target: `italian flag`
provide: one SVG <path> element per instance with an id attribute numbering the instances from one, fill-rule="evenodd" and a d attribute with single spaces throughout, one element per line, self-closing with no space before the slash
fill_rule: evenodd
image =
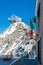
<path id="1" fill-rule="evenodd" d="M 33 36 L 33 31 L 34 27 L 31 19 L 30 20 L 30 27 L 28 31 L 28 35 L 31 39 Z"/>

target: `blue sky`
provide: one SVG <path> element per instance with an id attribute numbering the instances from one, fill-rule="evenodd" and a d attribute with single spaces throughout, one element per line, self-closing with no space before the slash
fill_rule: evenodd
<path id="1" fill-rule="evenodd" d="M 0 33 L 2 33 L 10 24 L 9 20 L 8 22 L 8 16 L 9 18 L 12 14 L 13 13 L 16 15 L 21 17 L 22 18 L 22 22 L 23 20 L 28 26 L 29 24 L 30 20 L 29 22 L 30 18 L 33 18 L 34 17 L 35 5 L 35 0 L 0 0 Z M 36 30 L 36 26 L 33 22 L 35 28 Z"/>

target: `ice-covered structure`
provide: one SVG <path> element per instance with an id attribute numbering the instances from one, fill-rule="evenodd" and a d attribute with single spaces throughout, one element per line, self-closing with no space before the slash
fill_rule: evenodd
<path id="1" fill-rule="evenodd" d="M 21 18 L 17 16 L 11 16 L 10 18 L 7 19 L 11 22 L 11 25 L 4 31 L 3 34 L 0 35 L 0 56 L 2 55 L 2 56 L 10 55 L 10 56 L 14 56 L 14 57 L 22 57 L 22 56 L 26 56 L 28 54 L 28 56 L 29 58 L 32 58 L 32 57 L 35 58 L 36 56 L 35 54 L 34 57 L 32 55 L 29 56 L 29 53 L 32 54 L 32 49 L 35 52 L 34 48 L 33 47 L 36 44 L 36 41 L 34 39 L 30 39 L 29 36 L 27 35 L 27 31 L 29 29 L 29 26 L 27 26 L 25 23 L 21 21 Z M 33 32 L 34 33 L 33 37 L 35 37 L 35 32 Z M 30 52 L 31 52 L 31 53 Z"/>

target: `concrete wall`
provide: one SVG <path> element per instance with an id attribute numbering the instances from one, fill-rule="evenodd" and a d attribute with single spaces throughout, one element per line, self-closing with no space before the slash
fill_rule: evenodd
<path id="1" fill-rule="evenodd" d="M 41 7 L 40 8 L 40 31 L 41 43 L 41 65 L 43 65 L 43 0 L 40 0 Z"/>
<path id="2" fill-rule="evenodd" d="M 37 37 L 37 41 L 40 37 L 41 39 L 41 44 L 39 48 L 40 49 L 41 57 L 41 65 L 43 65 L 43 0 L 40 0 L 40 20 L 37 19 L 39 18 L 36 16 L 36 26 L 37 30 L 36 31 L 38 36 Z M 38 24 L 38 21 L 40 22 Z M 38 47 L 37 50 L 38 51 Z M 39 25 L 39 28 L 38 26 Z M 38 53 L 39 52 L 37 52 L 37 53 Z"/>

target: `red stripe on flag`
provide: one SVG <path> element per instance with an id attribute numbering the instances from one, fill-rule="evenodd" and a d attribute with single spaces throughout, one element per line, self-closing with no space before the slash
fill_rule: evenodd
<path id="1" fill-rule="evenodd" d="M 28 37 L 29 35 L 31 39 L 33 35 L 33 33 L 32 29 L 29 33 L 28 31 Z"/>

